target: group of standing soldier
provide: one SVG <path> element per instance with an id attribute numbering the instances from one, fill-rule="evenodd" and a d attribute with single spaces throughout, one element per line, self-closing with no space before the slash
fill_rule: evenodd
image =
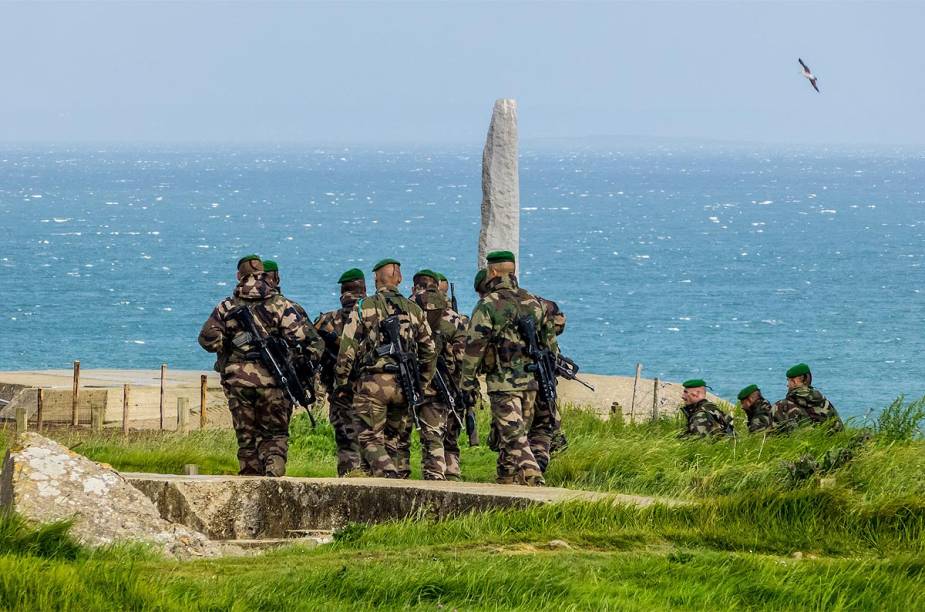
<path id="1" fill-rule="evenodd" d="M 455 311 L 447 294 L 447 278 L 427 268 L 415 273 L 411 298 L 401 295 L 401 263 L 387 258 L 373 266 L 375 292 L 368 296 L 365 275 L 355 267 L 339 277 L 341 308 L 320 315 L 312 325 L 304 310 L 281 293 L 278 265 L 250 254 L 238 262 L 236 290 L 215 308 L 199 334 L 199 343 L 208 351 L 217 353 L 216 370 L 220 372 L 237 436 L 240 474 L 280 476 L 285 473 L 289 418 L 293 407 L 258 352 L 258 338 L 242 326 L 235 314 L 241 307 L 250 310 L 262 336 L 280 338 L 312 362 L 321 364 L 319 379 L 326 393 L 337 449 L 338 475 L 361 474 L 390 478 L 409 478 L 411 437 L 414 427 L 419 431 L 424 479 L 461 479 L 459 440 L 463 421 L 458 410 L 471 411 L 480 397 L 479 375 L 485 378 L 492 415 L 489 446 L 498 452 L 497 481 L 504 484 L 542 485 L 552 446 L 561 433 L 556 402 L 537 400 L 538 380 L 516 321 L 527 316 L 532 321 L 540 346 L 557 354 L 556 336 L 565 329 L 565 317 L 554 302 L 533 295 L 519 286 L 512 252 L 495 250 L 486 257 L 487 267 L 476 274 L 473 287 L 480 297 L 470 319 Z M 459 390 L 460 406 L 455 412 L 446 399 L 446 383 Z M 409 386 L 406 366 L 410 363 L 415 384 Z"/>
<path id="2" fill-rule="evenodd" d="M 819 390 L 812 386 L 812 374 L 807 364 L 801 362 L 786 371 L 788 394 L 773 405 L 765 399 L 757 385 L 752 384 L 745 387 L 736 395 L 747 418 L 747 425 L 749 433 L 773 433 L 790 431 L 802 425 L 813 425 L 825 423 L 834 430 L 842 429 L 843 425 L 835 407 Z M 682 396 L 684 403 L 682 411 L 686 419 L 686 426 L 681 436 L 700 436 L 735 435 L 732 418 L 707 398 L 707 385 L 701 378 L 684 381 Z"/>

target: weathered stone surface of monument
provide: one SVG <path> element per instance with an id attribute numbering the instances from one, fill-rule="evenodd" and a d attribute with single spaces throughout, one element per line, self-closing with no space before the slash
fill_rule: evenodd
<path id="1" fill-rule="evenodd" d="M 212 556 L 234 552 L 216 543 L 211 542 L 201 533 L 163 519 L 150 499 L 132 486 L 118 473 L 107 466 L 96 463 L 53 441 L 33 433 L 24 433 L 7 453 L 0 478 L 0 503 L 5 511 L 15 511 L 31 522 L 44 523 L 72 519 L 71 534 L 84 544 L 96 547 L 123 541 L 150 543 L 170 556 L 181 558 Z"/>
<path id="2" fill-rule="evenodd" d="M 509 250 L 515 253 L 519 265 L 519 224 L 520 212 L 519 189 L 517 110 L 516 101 L 511 99 L 499 99 L 495 103 L 487 138 L 483 153 L 481 223 L 477 263 L 479 268 L 485 267 L 485 254 L 494 250 Z"/>

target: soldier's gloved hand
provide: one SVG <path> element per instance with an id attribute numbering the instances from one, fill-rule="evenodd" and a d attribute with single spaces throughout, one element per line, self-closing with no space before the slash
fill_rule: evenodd
<path id="1" fill-rule="evenodd" d="M 464 392 L 464 398 L 465 404 L 467 409 L 474 408 L 476 407 L 480 398 L 480 393 L 476 390 L 472 390 Z"/>

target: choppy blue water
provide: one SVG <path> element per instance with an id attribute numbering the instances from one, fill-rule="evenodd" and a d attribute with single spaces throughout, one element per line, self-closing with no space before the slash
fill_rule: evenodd
<path id="1" fill-rule="evenodd" d="M 522 160 L 522 284 L 539 294 L 557 300 L 570 318 L 561 345 L 589 372 L 631 374 L 638 360 L 647 376 L 673 380 L 702 376 L 724 397 L 755 381 L 772 401 L 784 393 L 784 369 L 804 359 L 813 367 L 816 383 L 846 415 L 885 405 L 898 394 L 925 395 L 923 233 L 925 226 L 925 154 L 904 152 L 856 152 L 664 147 L 610 152 L 524 152 Z M 281 262 L 284 290 L 313 313 L 337 306 L 336 277 L 349 266 L 365 268 L 386 255 L 400 258 L 407 273 L 425 265 L 456 280 L 463 311 L 470 311 L 480 204 L 480 149 L 416 151 L 257 149 L 7 149 L 0 151 L 0 264 L 6 284 L 0 312 L 0 369 L 62 368 L 78 357 L 84 367 L 156 368 L 162 361 L 178 368 L 210 368 L 212 360 L 196 343 L 197 330 L 216 302 L 232 290 L 236 257 L 252 251 Z"/>

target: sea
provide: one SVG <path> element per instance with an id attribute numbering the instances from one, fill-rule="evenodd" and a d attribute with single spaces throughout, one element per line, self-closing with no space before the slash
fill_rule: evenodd
<path id="1" fill-rule="evenodd" d="M 632 375 L 639 363 L 644 377 L 673 381 L 703 377 L 718 395 L 733 400 L 740 387 L 757 383 L 772 402 L 785 394 L 785 369 L 798 362 L 810 363 L 816 383 L 845 416 L 865 417 L 903 394 L 912 399 L 925 395 L 925 272 L 923 268 L 925 221 L 925 150 L 773 147 L 708 143 L 601 145 L 564 144 L 522 147 L 520 281 L 528 290 L 558 302 L 569 318 L 560 346 L 588 373 Z M 0 370 L 67 368 L 77 358 L 84 368 L 173 368 L 209 370 L 214 360 L 197 345 L 196 334 L 214 306 L 233 290 L 236 259 L 251 251 L 280 262 L 283 291 L 313 314 L 338 307 L 337 277 L 349 267 L 369 268 L 384 256 L 402 261 L 407 292 L 413 271 L 427 266 L 453 280 L 461 311 L 470 312 L 477 300 L 472 288 L 480 221 L 481 149 L 480 144 L 424 147 L 196 146 L 7 145 L 0 148 L 0 266 L 5 284 L 0 310 Z"/>

